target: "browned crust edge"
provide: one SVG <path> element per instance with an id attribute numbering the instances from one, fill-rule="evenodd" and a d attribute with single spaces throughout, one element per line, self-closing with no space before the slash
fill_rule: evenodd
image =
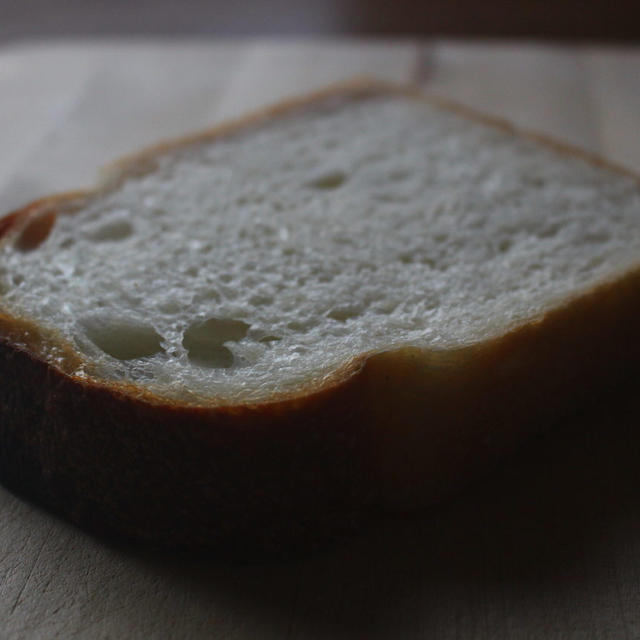
<path id="1" fill-rule="evenodd" d="M 535 431 L 562 420 L 571 410 L 615 385 L 638 366 L 640 350 L 635 323 L 640 313 L 640 272 L 639 268 L 497 338 L 463 350 L 441 354 L 409 348 L 361 357 L 321 388 L 275 401 L 244 406 L 178 406 L 118 385 L 81 380 L 44 362 L 37 354 L 37 342 L 18 347 L 15 332 L 24 337 L 17 318 L 0 318 L 0 478 L 5 484 L 92 530 L 169 546 L 226 548 L 239 551 L 307 548 L 350 527 L 363 514 L 387 506 L 419 506 L 435 500 Z M 0 229 L 7 237 L 35 211 L 58 208 L 88 194 L 77 193 L 40 200 L 11 215 Z M 342 87 L 287 104 L 295 106 L 344 91 L 390 90 L 360 83 L 353 89 Z M 288 111 L 286 104 L 240 122 L 250 122 Z M 610 168 L 606 161 L 587 159 Z M 221 128 L 228 132 L 241 124 Z"/>

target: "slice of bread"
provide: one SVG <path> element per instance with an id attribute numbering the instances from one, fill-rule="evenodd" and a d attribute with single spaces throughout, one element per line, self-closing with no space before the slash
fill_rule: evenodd
<path id="1" fill-rule="evenodd" d="M 282 548 L 317 539 L 382 506 L 415 507 L 436 500 L 532 432 L 559 423 L 568 412 L 629 374 L 640 354 L 635 327 L 640 313 L 640 189 L 637 178 L 598 161 L 410 91 L 356 84 L 295 101 L 218 130 L 145 152 L 112 168 L 98 190 L 44 199 L 0 220 L 0 475 L 6 484 L 94 530 L 170 545 Z"/>

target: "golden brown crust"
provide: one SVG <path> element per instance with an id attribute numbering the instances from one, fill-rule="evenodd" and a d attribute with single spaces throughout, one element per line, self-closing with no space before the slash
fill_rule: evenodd
<path id="1" fill-rule="evenodd" d="M 438 353 L 412 348 L 358 356 L 327 381 L 266 402 L 229 407 L 215 401 L 203 406 L 191 406 L 164 398 L 130 384 L 81 379 L 73 374 L 80 358 L 73 349 L 42 333 L 27 321 L 0 315 L 0 475 L 4 483 L 93 530 L 169 545 L 267 549 L 306 546 L 343 530 L 356 518 L 381 506 L 417 506 L 435 500 L 531 433 L 557 421 L 595 392 L 602 392 L 638 366 L 640 348 L 635 328 L 640 309 L 640 268 L 570 300 L 565 305 L 506 332 L 503 336 L 461 350 Z M 179 145 L 199 143 L 330 96 L 352 96 L 391 89 L 362 83 L 290 102 L 206 134 L 152 149 L 129 159 L 104 189 L 116 184 L 123 171 L 144 170 L 157 154 Z M 67 212 L 91 194 L 76 193 L 38 201 L 0 221 L 0 241 L 19 236 L 36 216 Z M 59 367 L 46 362 L 42 354 L 54 344 L 65 354 Z M 613 169 L 607 162 L 580 154 L 589 161 Z"/>

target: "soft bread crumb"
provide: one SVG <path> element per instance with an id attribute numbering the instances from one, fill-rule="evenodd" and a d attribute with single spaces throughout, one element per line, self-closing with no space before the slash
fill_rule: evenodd
<path id="1" fill-rule="evenodd" d="M 197 142 L 159 154 L 151 172 L 132 171 L 126 180 L 89 198 L 81 210 L 31 234 L 36 242 L 7 244 L 0 250 L 0 289 L 6 309 L 59 332 L 87 358 L 92 376 L 139 383 L 168 398 L 225 398 L 229 403 L 263 400 L 319 381 L 356 356 L 408 344 L 441 351 L 492 338 L 636 264 L 640 238 L 640 191 L 635 180 L 406 95 L 369 95 L 358 98 L 332 98 L 210 142 Z"/>

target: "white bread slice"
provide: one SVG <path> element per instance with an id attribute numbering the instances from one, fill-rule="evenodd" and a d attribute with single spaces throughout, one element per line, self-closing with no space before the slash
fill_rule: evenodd
<path id="1" fill-rule="evenodd" d="M 408 91 L 355 85 L 303 99 L 217 131 L 146 152 L 119 165 L 95 192 L 61 196 L 36 203 L 0 221 L 1 473 L 5 482 L 95 529 L 170 544 L 288 545 L 378 505 L 414 506 L 429 503 L 530 432 L 555 421 L 589 393 L 619 379 L 638 357 L 634 328 L 639 308 L 640 189 L 634 176 Z"/>

